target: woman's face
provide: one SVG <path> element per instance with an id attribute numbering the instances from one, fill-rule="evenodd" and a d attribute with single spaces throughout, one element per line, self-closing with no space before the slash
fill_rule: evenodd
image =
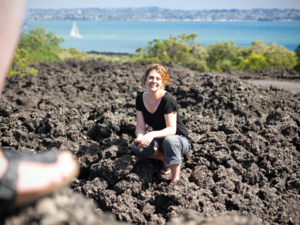
<path id="1" fill-rule="evenodd" d="M 163 81 L 161 76 L 156 70 L 152 70 L 147 77 L 146 82 L 146 84 L 145 84 L 148 91 L 157 91 L 161 89 L 162 89 L 163 85 Z"/>

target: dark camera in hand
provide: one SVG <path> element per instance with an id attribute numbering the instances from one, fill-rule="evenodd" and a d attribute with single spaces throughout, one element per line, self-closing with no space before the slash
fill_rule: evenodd
<path id="1" fill-rule="evenodd" d="M 142 148 L 144 146 L 142 146 L 140 141 L 135 139 L 134 141 L 134 145 L 138 148 Z"/>

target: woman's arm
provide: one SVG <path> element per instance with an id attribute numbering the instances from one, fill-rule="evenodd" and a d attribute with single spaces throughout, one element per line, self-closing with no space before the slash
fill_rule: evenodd
<path id="1" fill-rule="evenodd" d="M 177 112 L 175 111 L 169 114 L 165 114 L 164 116 L 166 124 L 166 128 L 163 129 L 158 131 L 152 131 L 144 135 L 142 141 L 141 139 L 141 144 L 144 146 L 148 146 L 154 138 L 162 138 L 167 136 L 176 134 L 177 126 Z"/>
<path id="2" fill-rule="evenodd" d="M 137 138 L 135 139 L 140 140 L 144 137 L 145 133 L 145 127 L 146 127 L 143 115 L 141 111 L 137 111 L 136 114 L 136 119 L 137 123 L 135 133 Z"/>

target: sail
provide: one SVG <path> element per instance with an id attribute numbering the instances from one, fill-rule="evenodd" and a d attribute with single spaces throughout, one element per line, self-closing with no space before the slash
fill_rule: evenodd
<path id="1" fill-rule="evenodd" d="M 79 32 L 76 24 L 76 21 L 74 21 L 73 24 L 72 31 L 71 29 L 70 37 L 79 38 L 81 38 L 82 37 Z"/>

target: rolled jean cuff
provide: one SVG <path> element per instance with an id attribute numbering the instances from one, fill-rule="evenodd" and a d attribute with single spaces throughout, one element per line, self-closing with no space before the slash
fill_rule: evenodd
<path id="1" fill-rule="evenodd" d="M 168 158 L 166 157 L 164 158 L 167 164 L 170 165 L 181 164 L 182 162 L 182 158 L 175 157 L 173 158 Z"/>

